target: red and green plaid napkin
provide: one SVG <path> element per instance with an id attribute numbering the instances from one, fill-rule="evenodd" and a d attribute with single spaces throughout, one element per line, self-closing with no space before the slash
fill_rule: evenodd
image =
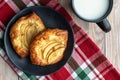
<path id="1" fill-rule="evenodd" d="M 0 55 L 11 67 L 16 73 L 16 74 L 24 80 L 61 80 L 98 80 L 120 80 L 120 74 L 112 65 L 103 54 L 99 48 L 96 45 L 88 36 L 80 27 L 76 25 L 70 16 L 66 11 L 57 1 L 57 0 L 20 0 L 4 0 L 6 1 L 0 0 Z M 69 62 L 65 64 L 65 66 L 58 71 L 52 74 L 44 76 L 34 76 L 23 72 L 15 67 L 9 60 L 3 48 L 4 48 L 3 39 L 3 35 L 5 28 L 5 27 L 11 18 L 18 12 L 26 7 L 37 5 L 39 5 L 39 3 L 42 5 L 48 6 L 53 8 L 55 9 L 65 16 L 67 20 L 68 20 L 74 31 L 75 41 L 74 51 L 71 58 L 70 58 Z"/>

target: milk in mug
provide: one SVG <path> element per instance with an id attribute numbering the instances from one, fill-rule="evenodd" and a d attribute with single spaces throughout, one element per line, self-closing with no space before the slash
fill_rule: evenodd
<path id="1" fill-rule="evenodd" d="M 73 6 L 75 10 L 75 11 L 78 15 L 84 19 L 89 20 L 94 20 L 98 19 L 103 16 L 104 16 L 104 15 L 107 11 L 109 7 L 109 0 L 74 0 L 73 2 Z"/>

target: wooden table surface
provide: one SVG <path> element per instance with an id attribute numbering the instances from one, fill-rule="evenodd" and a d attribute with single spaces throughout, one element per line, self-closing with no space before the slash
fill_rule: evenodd
<path id="1" fill-rule="evenodd" d="M 112 28 L 112 30 L 108 33 L 104 33 L 96 24 L 92 23 L 90 23 L 80 20 L 73 12 L 70 5 L 71 0 L 58 0 L 65 8 L 69 13 L 77 24 L 81 26 L 84 30 L 84 31 L 88 33 L 89 37 L 94 41 L 103 52 L 104 54 L 115 67 L 119 72 L 120 70 L 120 14 L 119 16 L 120 12 L 120 0 L 114 0 L 114 4 L 113 9 L 109 16 L 108 15 L 108 20 L 110 21 Z M 21 80 L 13 71 L 8 65 L 8 64 L 5 63 L 1 57 L 0 58 L 0 80 Z"/>

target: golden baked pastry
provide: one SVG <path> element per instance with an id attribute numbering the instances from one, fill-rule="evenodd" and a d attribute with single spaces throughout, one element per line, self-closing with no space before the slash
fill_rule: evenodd
<path id="1" fill-rule="evenodd" d="M 23 58 L 24 56 L 25 58 L 28 54 L 29 50 L 29 46 L 32 40 L 37 34 L 45 29 L 45 27 L 42 21 L 35 13 L 32 13 L 26 16 L 24 16 L 17 20 L 13 25 L 10 30 L 10 36 L 13 47 L 18 55 Z"/>
<path id="2" fill-rule="evenodd" d="M 38 35 L 37 35 L 32 43 L 31 42 L 30 49 L 30 58 L 32 63 L 38 65 L 43 66 L 50 65 L 56 63 L 62 59 L 63 57 L 64 52 L 67 45 L 68 36 L 68 32 L 66 30 L 56 29 L 48 29 L 44 31 L 40 34 Z"/>

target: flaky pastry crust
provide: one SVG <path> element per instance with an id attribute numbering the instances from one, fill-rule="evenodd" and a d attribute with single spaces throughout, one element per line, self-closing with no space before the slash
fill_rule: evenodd
<path id="1" fill-rule="evenodd" d="M 60 61 L 63 57 L 65 49 L 67 45 L 68 36 L 68 32 L 66 30 L 56 29 L 46 29 L 46 30 L 36 36 L 33 42 L 31 43 L 30 48 L 30 58 L 32 63 L 37 65 L 44 66 L 54 64 Z"/>
<path id="2" fill-rule="evenodd" d="M 24 57 L 26 57 L 29 53 L 29 46 L 32 40 L 37 34 L 45 29 L 45 27 L 40 17 L 38 17 L 34 12 L 26 16 L 24 16 L 17 20 L 13 25 L 10 30 L 10 37 L 13 47 L 18 55 L 23 58 Z"/>

